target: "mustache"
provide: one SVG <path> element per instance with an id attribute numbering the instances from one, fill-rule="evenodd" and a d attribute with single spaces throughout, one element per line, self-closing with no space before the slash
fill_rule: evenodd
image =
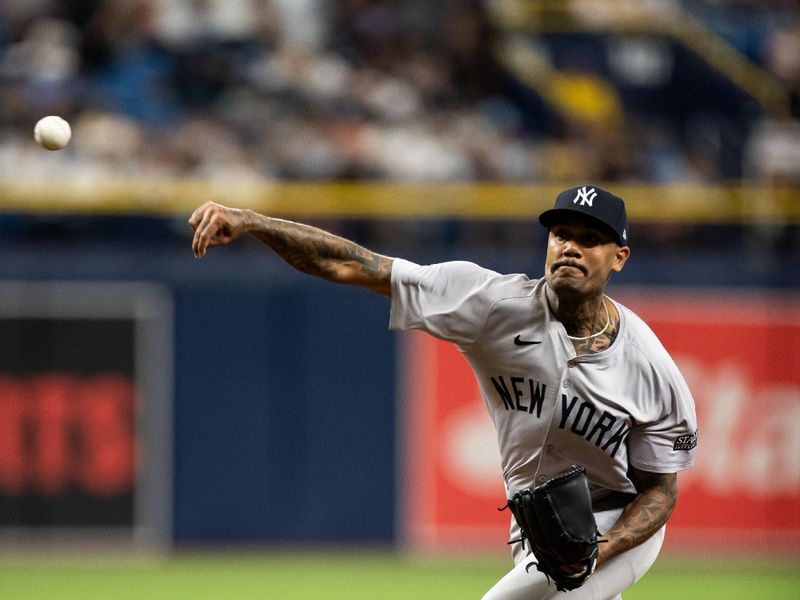
<path id="1" fill-rule="evenodd" d="M 573 261 L 566 260 L 564 261 L 557 262 L 552 265 L 550 270 L 553 274 L 557 269 L 563 266 L 573 267 L 578 269 L 586 275 L 587 275 L 587 271 L 585 267 Z"/>

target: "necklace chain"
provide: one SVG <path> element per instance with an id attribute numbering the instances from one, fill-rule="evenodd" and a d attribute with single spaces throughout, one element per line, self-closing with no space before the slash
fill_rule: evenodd
<path id="1" fill-rule="evenodd" d="M 568 338 L 575 341 L 581 341 L 590 339 L 595 338 L 605 333 L 610 325 L 611 320 L 609 311 L 605 300 L 603 300 L 603 305 L 606 313 L 607 319 L 605 325 L 602 330 L 588 336 L 582 337 L 578 337 L 567 334 Z"/>

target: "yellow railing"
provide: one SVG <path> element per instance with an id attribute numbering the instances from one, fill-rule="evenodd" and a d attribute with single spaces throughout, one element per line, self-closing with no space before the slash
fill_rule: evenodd
<path id="1" fill-rule="evenodd" d="M 633 34 L 656 35 L 672 38 L 702 57 L 706 62 L 759 103 L 766 112 L 778 116 L 788 116 L 790 109 L 789 93 L 777 78 L 750 60 L 730 44 L 705 26 L 701 21 L 676 7 L 655 11 L 652 5 L 644 5 L 628 0 L 587 0 L 583 3 L 591 8 L 579 19 L 570 4 L 561 0 L 508 0 L 495 10 L 495 22 L 508 32 L 523 31 L 544 33 L 606 32 L 624 35 Z M 522 80 L 531 83 L 531 77 L 523 71 L 516 71 Z M 509 58 L 507 45 L 499 49 L 501 58 Z M 509 66 L 515 70 L 515 61 L 510 61 Z M 593 15 L 591 19 L 586 20 L 586 15 Z"/>
<path id="2" fill-rule="evenodd" d="M 540 185 L 516 185 L 496 183 L 467 184 L 351 183 L 215 183 L 201 180 L 155 181 L 109 180 L 91 183 L 0 180 L 0 211 L 51 214 L 73 213 L 78 214 L 186 216 L 198 205 L 207 200 L 253 209 L 272 215 L 298 219 L 324 217 L 396 219 L 529 219 L 551 206 L 558 191 L 580 182 Z M 775 189 L 755 186 L 648 185 L 606 184 L 607 188 L 625 198 L 632 221 L 672 223 L 800 223 L 800 188 Z"/>

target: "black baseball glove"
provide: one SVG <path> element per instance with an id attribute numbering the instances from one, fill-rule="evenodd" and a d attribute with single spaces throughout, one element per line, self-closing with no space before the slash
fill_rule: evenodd
<path id="1" fill-rule="evenodd" d="M 537 568 L 554 582 L 558 590 L 570 590 L 580 587 L 593 572 L 597 561 L 599 532 L 595 522 L 586 474 L 584 466 L 573 466 L 568 470 L 555 476 L 541 485 L 516 492 L 508 501 L 506 506 L 510 508 L 522 533 L 522 542 L 527 541 L 537 561 Z"/>

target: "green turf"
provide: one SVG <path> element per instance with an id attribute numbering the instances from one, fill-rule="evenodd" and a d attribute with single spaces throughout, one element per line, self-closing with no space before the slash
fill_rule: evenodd
<path id="1" fill-rule="evenodd" d="M 793 562 L 759 560 L 755 561 L 729 560 L 725 561 L 718 559 L 708 560 L 681 561 L 660 559 L 649 573 L 624 595 L 625 600 L 659 600 L 663 599 L 698 600 L 705 599 L 746 600 L 800 600 L 800 564 Z"/>
<path id="2" fill-rule="evenodd" d="M 0 557 L 0 600 L 94 600 L 257 599 L 306 600 L 371 599 L 401 600 L 430 598 L 438 600 L 479 598 L 507 569 L 508 563 L 495 559 L 408 559 L 385 553 L 266 553 L 182 555 L 162 560 L 147 560 L 124 558 L 94 558 L 48 559 Z M 625 600 L 679 599 L 683 600 L 723 598 L 727 600 L 752 599 L 797 600 L 800 596 L 800 575 L 797 563 L 757 563 L 709 561 L 679 562 L 662 558 L 645 578 L 625 594 Z"/>

